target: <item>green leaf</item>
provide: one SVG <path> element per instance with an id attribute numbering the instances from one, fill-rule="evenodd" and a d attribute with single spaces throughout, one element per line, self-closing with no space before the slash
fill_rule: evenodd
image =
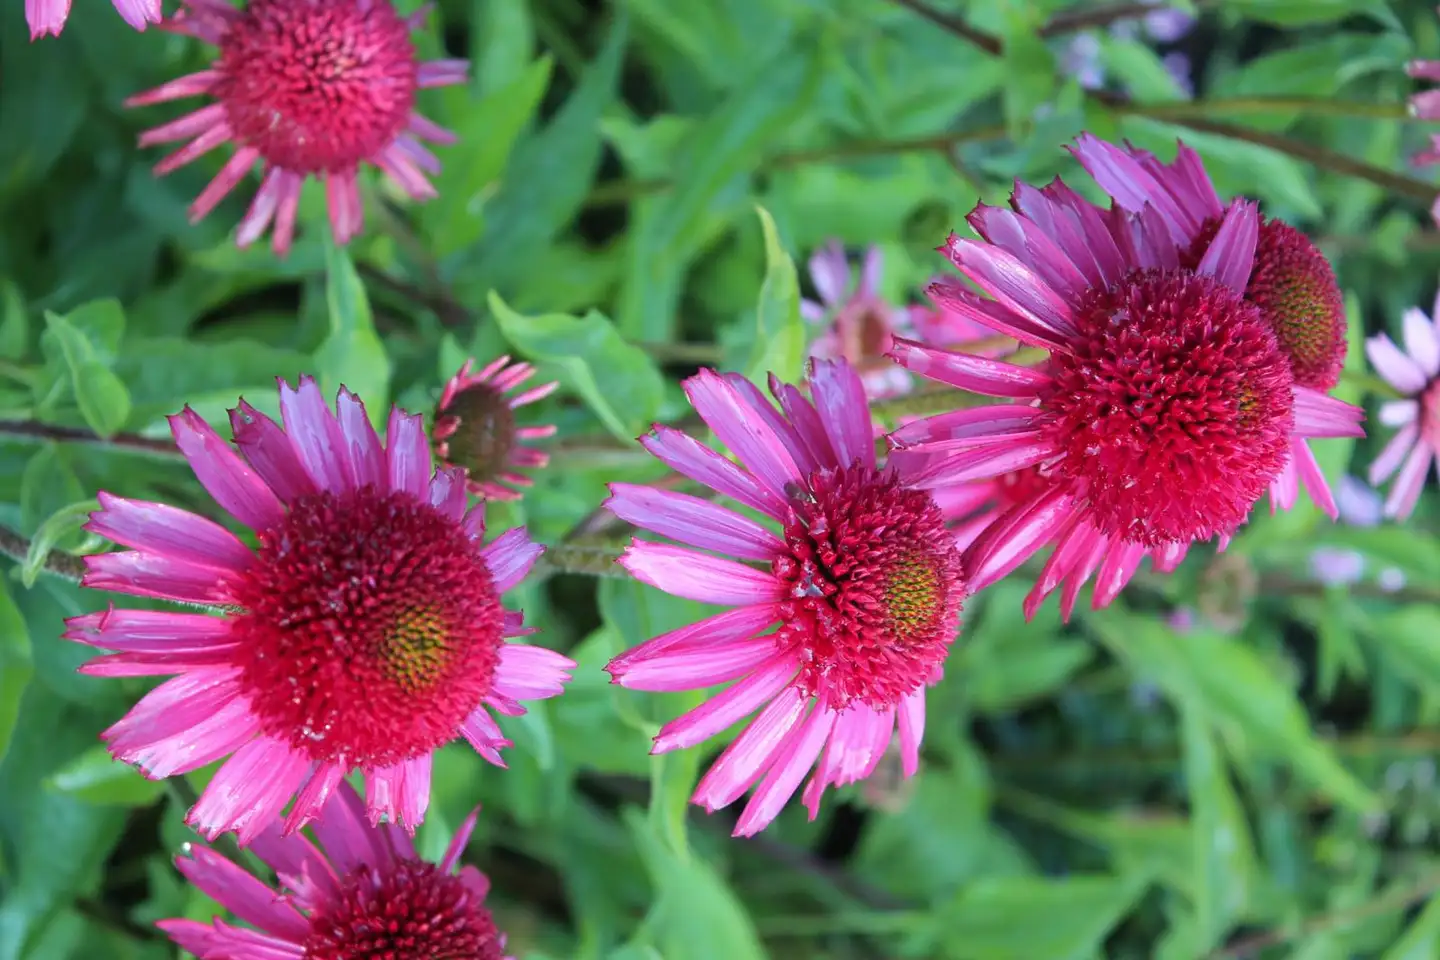
<path id="1" fill-rule="evenodd" d="M 506 339 L 517 349 L 533 359 L 552 363 L 565 371 L 570 386 L 578 392 L 609 431 L 624 442 L 633 441 L 658 414 L 663 397 L 663 377 L 647 354 L 624 340 L 607 317 L 594 310 L 579 318 L 559 313 L 528 317 L 514 312 L 493 290 L 489 297 L 489 308 Z"/>
<path id="2" fill-rule="evenodd" d="M 687 827 L 689 800 L 697 782 L 701 753 L 696 750 L 680 750 L 651 757 L 651 800 L 649 812 L 652 831 L 666 844 L 671 854 L 683 861 L 690 857 Z M 693 697 L 694 705 L 699 705 L 700 697 Z"/>
<path id="3" fill-rule="evenodd" d="M 1440 698 L 1440 609 L 1428 604 L 1415 604 L 1402 607 L 1378 616 L 1367 617 L 1357 609 L 1353 613 L 1360 621 L 1363 632 L 1381 658 L 1394 665 L 1397 674 L 1432 698 Z"/>
<path id="4" fill-rule="evenodd" d="M 87 750 L 53 773 L 46 781 L 47 788 L 58 793 L 67 794 L 88 803 L 133 807 L 149 806 L 164 793 L 164 783 L 148 780 L 129 765 L 114 759 L 104 745 L 98 745 Z"/>
<path id="5" fill-rule="evenodd" d="M 1055 59 L 1044 39 L 1039 34 L 1038 12 L 1028 4 L 1009 4 L 1002 9 L 1003 25 L 1003 52 L 1001 57 L 1006 69 L 1006 81 L 1002 88 L 1002 101 L 1006 127 L 1012 140 L 1020 141 L 1033 123 L 1038 109 L 1053 99 L 1059 82 Z"/>
<path id="6" fill-rule="evenodd" d="M 34 674 L 30 635 L 24 619 L 10 594 L 4 578 L 0 578 L 0 763 L 4 760 L 17 724 L 25 692 Z"/>
<path id="7" fill-rule="evenodd" d="M 366 291 L 347 252 L 327 239 L 326 246 L 326 299 L 331 333 L 316 352 L 315 360 L 321 386 L 328 399 L 343 385 L 364 402 L 372 422 L 383 423 L 388 415 L 390 360 L 376 331 Z"/>
<path id="8" fill-rule="evenodd" d="M 61 508 L 43 522 L 32 537 L 27 555 L 21 566 L 21 580 L 26 589 L 33 586 L 51 552 L 72 534 L 79 531 L 91 513 L 99 509 L 99 502 L 93 498 L 76 502 Z"/>
<path id="9" fill-rule="evenodd" d="M 948 949 L 945 955 L 975 960 L 1086 960 L 1097 955 L 1111 929 L 1132 909 L 1147 885 L 1140 879 L 1096 875 L 1068 877 L 1062 880 L 1022 877 L 978 880 L 964 888 L 943 910 L 937 912 L 935 924 Z"/>
<path id="10" fill-rule="evenodd" d="M 1251 648 L 1223 634 L 1199 631 L 1178 635 L 1154 620 L 1128 614 L 1117 604 L 1086 616 L 1085 622 L 1119 658 L 1128 663 L 1135 672 L 1156 682 L 1173 700 L 1198 709 L 1238 744 L 1276 762 L 1287 764 L 1337 802 L 1362 814 L 1380 808 L 1380 800 L 1339 762 L 1332 748 L 1318 740 L 1300 703 Z"/>
<path id="11" fill-rule="evenodd" d="M 756 210 L 761 222 L 766 253 L 766 272 L 761 286 L 756 321 L 756 339 L 752 349 L 747 374 L 753 382 L 764 383 L 768 374 L 773 373 L 785 382 L 797 382 L 802 374 L 805 355 L 805 331 L 799 308 L 800 298 L 797 274 L 793 260 L 782 246 L 773 219 L 767 210 L 757 206 Z"/>
<path id="12" fill-rule="evenodd" d="M 767 957 L 746 911 L 733 892 L 705 861 L 697 857 L 684 859 L 676 855 L 654 831 L 650 822 L 637 810 L 629 808 L 621 815 L 632 834 L 657 896 L 646 923 L 656 950 L 664 957 L 683 957 L 687 960 L 762 960 Z"/>
<path id="13" fill-rule="evenodd" d="M 775 58 L 757 66 L 752 75 L 692 129 L 675 154 L 673 165 L 677 181 L 671 191 L 645 201 L 631 231 L 627 273 L 620 293 L 619 326 L 628 336 L 647 341 L 662 341 L 674 336 L 677 306 L 683 275 L 705 232 L 707 215 L 711 214 L 725 188 L 752 170 L 780 132 L 800 121 L 819 88 L 826 47 L 811 43 L 801 52 L 785 48 Z"/>
<path id="14" fill-rule="evenodd" d="M 114 347 L 102 339 L 87 336 L 83 320 L 107 318 L 102 322 L 109 323 L 112 312 L 118 313 L 120 307 L 113 301 L 100 301 L 65 316 L 46 312 L 46 336 L 62 354 L 77 405 L 88 426 L 99 436 L 106 439 L 118 432 L 128 418 L 131 404 L 127 389 L 109 367 Z M 103 328 L 91 330 L 103 337 Z M 119 323 L 123 326 L 123 314 L 119 314 Z"/>
<path id="15" fill-rule="evenodd" d="M 448 157 L 435 186 L 445 202 L 428 204 L 421 208 L 421 220 L 435 255 L 445 257 L 477 242 L 484 228 L 484 204 L 494 191 L 517 140 L 537 110 L 551 78 L 552 60 L 544 56 L 531 63 L 519 76 L 479 100 L 468 102 L 463 121 L 455 132 L 464 149 Z M 509 4 L 484 4 L 484 8 L 505 7 Z"/>
<path id="16" fill-rule="evenodd" d="M 84 499 L 85 493 L 59 444 L 51 442 L 42 446 L 27 461 L 22 475 L 19 494 L 21 532 L 32 536 L 47 519 L 67 506 Z"/>
<path id="17" fill-rule="evenodd" d="M 1192 821 L 1191 833 L 1196 874 L 1193 899 L 1200 942 L 1199 951 L 1204 953 L 1216 946 L 1247 906 L 1254 884 L 1255 862 L 1248 824 L 1206 721 L 1197 705 L 1182 705 L 1183 740 L 1185 751 L 1185 769 Z"/>
<path id="18" fill-rule="evenodd" d="M 133 407 L 132 414 L 137 430 L 189 404 L 205 417 L 210 408 L 234 408 L 237 398 L 247 393 L 263 410 L 266 397 L 274 395 L 277 376 L 293 383 L 313 366 L 307 354 L 246 339 L 237 339 L 216 343 L 205 343 L 176 337 L 132 338 L 127 349 L 115 362 L 115 372 L 129 387 Z"/>
<path id="19" fill-rule="evenodd" d="M 18 286 L 12 280 L 6 279 L 0 282 L 0 359 L 13 360 L 17 361 L 23 359 L 29 347 L 29 322 L 24 299 Z"/>
<path id="20" fill-rule="evenodd" d="M 1440 897 L 1432 895 L 1424 908 L 1399 939 L 1395 941 L 1379 960 L 1433 960 L 1440 945 Z"/>
<path id="21" fill-rule="evenodd" d="M 1290 27 L 1333 22 L 1358 14 L 1368 14 L 1380 23 L 1403 29 L 1383 0 L 1225 0 L 1224 7 L 1245 18 L 1283 27 Z"/>

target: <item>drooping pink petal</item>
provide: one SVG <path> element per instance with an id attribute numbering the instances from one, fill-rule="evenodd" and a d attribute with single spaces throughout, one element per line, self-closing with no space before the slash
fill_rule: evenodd
<path id="1" fill-rule="evenodd" d="M 906 777 L 914 776 L 919 767 L 919 749 L 924 733 L 926 718 L 926 704 L 924 688 L 920 688 L 902 699 L 897 712 L 899 732 L 901 741 L 902 771 Z"/>
<path id="2" fill-rule="evenodd" d="M 285 820 L 284 829 L 293 834 L 317 818 L 337 789 L 341 787 L 346 771 L 339 763 L 322 763 L 311 770 L 309 778 L 297 793 Z"/>
<path id="3" fill-rule="evenodd" d="M 766 772 L 798 730 L 810 700 L 794 687 L 788 687 L 780 692 L 722 753 L 702 778 L 692 797 L 692 802 L 712 812 L 732 803 Z"/>
<path id="4" fill-rule="evenodd" d="M 628 687 L 627 676 L 630 670 L 651 659 L 673 652 L 695 649 L 714 644 L 725 644 L 735 640 L 751 637 L 775 623 L 778 614 L 773 606 L 761 604 L 738 607 L 660 635 L 612 659 L 605 669 L 613 675 L 614 683 Z"/>
<path id="5" fill-rule="evenodd" d="M 656 754 L 696 745 L 719 733 L 755 711 L 785 688 L 795 676 L 798 666 L 793 653 L 781 652 L 773 656 L 749 675 L 694 709 L 664 725 L 657 736 L 651 752 Z"/>
<path id="6" fill-rule="evenodd" d="M 82 585 L 89 588 L 209 606 L 229 604 L 234 599 L 226 580 L 229 571 L 170 557 L 137 551 L 125 551 L 116 553 L 88 555 L 83 558 L 87 571 L 81 581 Z"/>
<path id="7" fill-rule="evenodd" d="M 272 820 L 277 817 L 308 775 L 311 764 L 309 758 L 285 744 L 267 737 L 259 737 L 242 746 L 221 766 L 185 819 L 200 835 L 212 841 L 223 832 L 234 830 L 238 844 L 244 846 Z"/>
<path id="8" fill-rule="evenodd" d="M 129 653 L 165 653 L 178 646 L 194 649 L 207 644 L 229 648 L 231 641 L 231 622 L 229 618 L 202 614 L 186 614 L 167 611 L 112 610 L 72 617 L 66 621 L 65 639 L 97 647 Z"/>
<path id="9" fill-rule="evenodd" d="M 365 801 L 353 790 L 342 788 L 337 791 L 313 824 L 312 829 L 326 856 L 337 872 L 342 875 L 349 873 L 362 866 L 381 867 L 390 863 L 389 850 L 378 833 L 371 827 Z"/>
<path id="10" fill-rule="evenodd" d="M 472 713 L 461 727 L 460 733 L 483 758 L 503 769 L 506 765 L 498 750 L 514 745 L 505 737 L 494 720 L 482 706 Z"/>
<path id="11" fill-rule="evenodd" d="M 774 646 L 762 640 L 745 639 L 721 645 L 687 646 L 636 663 L 628 668 L 623 675 L 623 685 L 628 689 L 661 692 L 695 690 L 733 681 L 759 667 L 774 655 Z"/>
<path id="12" fill-rule="evenodd" d="M 950 384 L 960 389 L 992 396 L 1028 399 L 1035 397 L 1051 382 L 1049 375 L 1037 369 L 1010 364 L 960 352 L 928 346 L 916 341 L 896 337 L 890 355 L 908 369 L 927 378 Z"/>
<path id="13" fill-rule="evenodd" d="M 187 406 L 183 412 L 168 418 L 176 444 L 186 458 L 200 483 L 222 508 L 256 531 L 261 531 L 284 521 L 283 506 L 275 493 L 247 463 L 194 411 Z"/>
<path id="14" fill-rule="evenodd" d="M 184 950 L 205 960 L 212 958 L 242 957 L 246 960 L 301 960 L 304 954 L 304 947 L 254 930 L 232 926 L 217 918 L 209 924 L 183 919 L 163 919 L 155 925 Z"/>
<path id="15" fill-rule="evenodd" d="M 733 833 L 737 837 L 753 836 L 774 820 L 818 759 L 835 723 L 836 713 L 822 700 L 817 702 L 786 745 L 783 753 L 778 757 L 742 812 Z"/>
<path id="16" fill-rule="evenodd" d="M 417 415 L 408 415 L 395 406 L 391 412 L 388 423 L 386 448 L 388 473 L 390 487 L 395 490 L 408 492 L 418 499 L 426 498 L 431 470 L 430 452 L 423 426 L 423 419 Z"/>
<path id="17" fill-rule="evenodd" d="M 628 483 L 614 483 L 610 485 L 611 496 L 604 505 L 615 515 L 629 523 L 698 548 L 716 551 L 740 558 L 767 562 L 784 550 L 783 542 L 772 532 L 746 517 L 698 497 Z"/>
<path id="18" fill-rule="evenodd" d="M 481 555 L 490 571 L 497 591 L 504 592 L 521 582 L 544 552 L 545 547 L 530 540 L 527 530 L 521 526 L 507 531 L 481 550 Z"/>

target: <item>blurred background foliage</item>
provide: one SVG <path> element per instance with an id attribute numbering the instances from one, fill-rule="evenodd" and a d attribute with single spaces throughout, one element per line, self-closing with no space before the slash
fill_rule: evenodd
<path id="1" fill-rule="evenodd" d="M 58 576 L 95 546 L 78 528 L 98 489 L 212 510 L 168 441 L 163 418 L 188 403 L 216 424 L 240 394 L 274 414 L 274 377 L 313 372 L 332 390 L 343 380 L 377 410 L 390 401 L 427 412 L 462 359 L 511 352 L 539 361 L 564 387 L 522 418 L 561 425 L 552 463 L 523 502 L 491 507 L 492 528 L 526 523 L 541 542 L 594 550 L 598 572 L 615 536 L 594 514 L 608 480 L 653 481 L 659 470 L 629 440 L 650 422 L 686 416 L 677 381 L 701 365 L 796 376 L 806 336 L 788 306 L 806 257 L 828 239 L 884 251 L 884 295 L 910 303 L 942 264 L 933 249 L 978 200 L 1001 203 L 1015 178 L 1089 185 L 1061 146 L 1083 129 L 1169 153 L 1178 136 L 1200 149 L 1219 185 L 1308 230 L 1333 259 L 1350 304 L 1352 344 L 1344 396 L 1368 401 L 1361 336 L 1398 326 L 1400 310 L 1433 297 L 1440 245 L 1426 211 L 1437 187 L 1409 164 L 1428 132 L 1405 118 L 1407 59 L 1440 56 L 1440 19 L 1420 0 L 1216 0 L 1185 7 L 1199 18 L 1183 36 L 1145 26 L 1152 6 L 1049 0 L 442 0 L 417 42 L 423 54 L 471 57 L 471 84 L 422 94 L 422 109 L 462 138 L 442 152 L 441 200 L 417 207 L 366 179 L 367 232 L 345 252 L 327 246 L 321 192 L 305 193 L 300 240 L 286 261 L 229 239 L 253 183 L 192 228 L 184 208 L 227 156 L 224 150 L 159 181 L 135 134 L 179 112 L 122 109 L 122 98 L 205 65 L 211 51 L 181 35 L 130 32 L 103 0 L 80 0 L 63 38 L 30 44 L 17 0 L 0 12 L 0 530 L 12 559 L 0 566 L 0 959 L 173 957 L 150 923 L 163 916 L 211 917 L 215 906 L 173 872 L 186 793 L 111 763 L 96 738 L 146 687 L 74 674 L 89 652 L 60 640 L 62 619 L 107 603 Z M 1330 524 L 1308 504 L 1274 518 L 1263 508 L 1222 561 L 1201 549 L 1171 578 L 1142 577 L 1109 610 L 1061 624 L 1052 604 L 1023 623 L 1024 570 L 975 600 L 932 706 L 920 776 L 881 776 L 835 795 L 814 824 L 795 805 L 756 840 L 730 841 L 731 811 L 708 817 L 684 804 L 703 751 L 650 759 L 650 735 L 690 703 L 684 695 L 636 696 L 609 685 L 599 667 L 618 650 L 702 615 L 700 607 L 629 582 L 547 567 L 515 596 L 546 642 L 581 663 L 568 693 L 502 725 L 518 744 L 501 772 L 461 745 L 441 752 L 422 848 L 437 851 L 473 803 L 485 804 L 470 858 L 494 878 L 497 916 L 517 957 L 628 960 L 953 957 L 980 960 L 1239 957 L 1440 958 L 1435 748 L 1440 745 L 1440 546 L 1434 490 L 1407 524 Z M 1363 471 L 1383 438 L 1319 444 L 1331 480 Z M 1348 558 L 1349 576 L 1326 575 L 1323 549 Z"/>

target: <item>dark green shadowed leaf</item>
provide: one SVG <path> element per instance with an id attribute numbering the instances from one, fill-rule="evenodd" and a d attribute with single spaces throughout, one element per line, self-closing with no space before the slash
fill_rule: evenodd
<path id="1" fill-rule="evenodd" d="M 0 764 L 4 760 L 21 713 L 22 700 L 34 674 L 30 636 L 23 616 L 11 597 L 8 584 L 0 578 Z"/>

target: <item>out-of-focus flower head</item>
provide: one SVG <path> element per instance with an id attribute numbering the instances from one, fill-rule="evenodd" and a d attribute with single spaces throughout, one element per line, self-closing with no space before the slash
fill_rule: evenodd
<path id="1" fill-rule="evenodd" d="M 1380 407 L 1379 420 L 1386 427 L 1399 428 L 1369 467 L 1369 480 L 1378 485 L 1395 478 L 1384 506 L 1385 516 L 1403 519 L 1412 515 L 1432 466 L 1440 455 L 1440 296 L 1437 296 L 1433 319 L 1417 308 L 1410 308 L 1403 314 L 1403 351 L 1385 332 L 1366 339 L 1366 353 L 1377 373 L 1405 398 L 1386 402 Z"/>
<path id="2" fill-rule="evenodd" d="M 556 380 L 514 394 L 536 371 L 529 363 L 510 364 L 510 356 L 501 356 L 477 372 L 472 372 L 473 360 L 468 360 L 446 385 L 438 403 L 432 433 L 438 458 L 464 471 L 469 489 L 488 499 L 516 499 L 521 495 L 518 489 L 533 485 L 533 480 L 516 471 L 521 468 L 543 468 L 550 460 L 545 452 L 523 442 L 553 436 L 557 428 L 553 425 L 518 427 L 514 410 L 550 395 L 560 386 Z"/>

